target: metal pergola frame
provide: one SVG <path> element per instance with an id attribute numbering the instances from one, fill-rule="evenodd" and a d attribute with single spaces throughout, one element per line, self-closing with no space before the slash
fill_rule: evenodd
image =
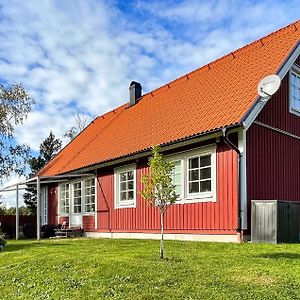
<path id="1" fill-rule="evenodd" d="M 70 180 L 70 178 L 77 178 L 94 176 L 94 173 L 84 173 L 82 174 L 67 174 L 63 175 L 45 176 L 38 176 L 4 187 L 0 189 L 0 193 L 12 191 L 16 191 L 16 240 L 20 239 L 19 238 L 19 191 L 24 190 L 29 187 L 32 188 L 36 188 L 37 192 L 37 240 L 39 241 L 41 237 L 41 204 L 40 202 L 41 198 L 40 189 L 42 184 L 66 182 Z"/>

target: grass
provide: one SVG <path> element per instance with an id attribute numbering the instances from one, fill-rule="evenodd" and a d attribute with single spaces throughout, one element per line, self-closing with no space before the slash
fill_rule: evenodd
<path id="1" fill-rule="evenodd" d="M 296 299 L 300 299 L 300 245 L 229 244 L 169 241 L 165 243 L 167 259 L 159 260 L 159 241 L 88 239 L 72 240 L 47 240 L 39 242 L 31 241 L 9 241 L 5 251 L 0 253 L 0 299 L 140 299 Z"/>

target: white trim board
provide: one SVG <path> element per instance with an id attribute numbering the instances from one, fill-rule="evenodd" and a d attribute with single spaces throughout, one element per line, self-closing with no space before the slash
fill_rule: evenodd
<path id="1" fill-rule="evenodd" d="M 239 181 L 240 189 L 240 193 L 239 197 L 240 205 L 241 229 L 246 231 L 247 227 L 247 171 L 246 140 L 246 131 L 241 129 L 238 133 L 238 147 L 242 155 L 241 154 L 240 169 L 240 176 Z"/>
<path id="2" fill-rule="evenodd" d="M 244 127 L 247 131 L 249 127 L 250 127 L 271 97 L 268 97 L 264 98 L 258 97 L 253 108 L 252 107 L 251 111 L 244 120 L 243 123 Z M 298 42 L 298 44 L 290 55 L 288 59 L 277 73 L 278 76 L 282 79 L 286 76 L 289 71 L 300 54 L 300 42 Z"/>
<path id="3" fill-rule="evenodd" d="M 231 235 L 211 234 L 212 235 L 206 234 L 179 234 L 173 233 L 175 234 L 164 234 L 164 239 L 167 240 L 195 241 L 216 242 L 227 242 L 238 243 L 239 241 L 238 235 L 230 234 Z M 90 238 L 100 238 L 123 239 L 149 239 L 158 240 L 162 237 L 160 233 L 138 233 L 132 232 L 125 233 L 127 232 L 86 232 L 85 235 Z"/>

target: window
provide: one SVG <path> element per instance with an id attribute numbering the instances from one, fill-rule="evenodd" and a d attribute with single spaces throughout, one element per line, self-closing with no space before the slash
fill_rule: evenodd
<path id="1" fill-rule="evenodd" d="M 191 158 L 188 159 L 188 194 L 196 194 L 206 192 L 211 192 L 211 154 L 200 156 L 199 156 Z"/>
<path id="2" fill-rule="evenodd" d="M 115 207 L 117 208 L 128 207 L 135 207 L 136 203 L 136 169 L 135 164 L 131 166 L 122 168 L 115 169 Z"/>
<path id="3" fill-rule="evenodd" d="M 85 212 L 94 212 L 95 210 L 95 197 L 96 199 L 95 190 L 95 178 L 90 178 L 92 179 L 86 179 L 85 182 Z"/>
<path id="4" fill-rule="evenodd" d="M 59 196 L 60 210 L 60 214 L 67 214 L 72 213 L 76 214 L 85 213 L 94 213 L 96 210 L 96 178 L 88 178 L 80 181 L 72 181 L 65 184 L 61 184 L 59 187 Z"/>
<path id="5" fill-rule="evenodd" d="M 298 115 L 300 115 L 300 68 L 296 66 L 294 66 L 291 71 L 290 76 L 290 111 Z"/>
<path id="6" fill-rule="evenodd" d="M 169 159 L 173 161 L 174 165 L 174 170 L 172 175 L 176 193 L 180 196 L 177 201 L 179 203 L 185 203 L 209 201 L 216 201 L 216 146 L 209 146 L 185 152 L 181 154 L 169 157 Z"/>
<path id="7" fill-rule="evenodd" d="M 176 193 L 179 197 L 180 198 L 182 194 L 182 175 L 181 164 L 181 160 L 176 160 L 178 161 L 173 161 L 174 165 L 174 169 L 172 175 L 173 185 L 175 185 L 175 191 Z"/>
<path id="8" fill-rule="evenodd" d="M 60 213 L 63 214 L 67 214 L 69 213 L 69 209 L 70 193 L 70 185 L 68 184 L 62 184 L 60 187 Z"/>
<path id="9" fill-rule="evenodd" d="M 75 182 L 77 183 L 73 183 L 73 213 L 81 213 L 82 197 L 81 182 Z"/>

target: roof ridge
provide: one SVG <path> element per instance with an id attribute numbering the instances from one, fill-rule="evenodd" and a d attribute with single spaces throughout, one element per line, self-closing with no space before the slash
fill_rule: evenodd
<path id="1" fill-rule="evenodd" d="M 197 68 L 196 69 L 184 74 L 181 76 L 177 78 L 150 91 L 143 95 L 141 99 L 141 101 L 143 97 L 147 95 L 152 94 L 157 91 L 164 88 L 164 87 L 169 86 L 175 82 L 176 82 L 190 75 L 200 71 L 207 67 L 208 67 L 210 71 L 210 67 L 211 65 L 216 63 L 235 53 L 239 52 L 257 43 L 260 43 L 263 39 L 273 35 L 277 34 L 281 31 L 285 30 L 289 27 L 291 27 L 297 24 L 298 23 L 300 23 L 300 19 L 297 20 L 289 24 L 270 33 L 265 35 L 264 36 L 245 45 L 220 57 L 201 66 Z"/>

